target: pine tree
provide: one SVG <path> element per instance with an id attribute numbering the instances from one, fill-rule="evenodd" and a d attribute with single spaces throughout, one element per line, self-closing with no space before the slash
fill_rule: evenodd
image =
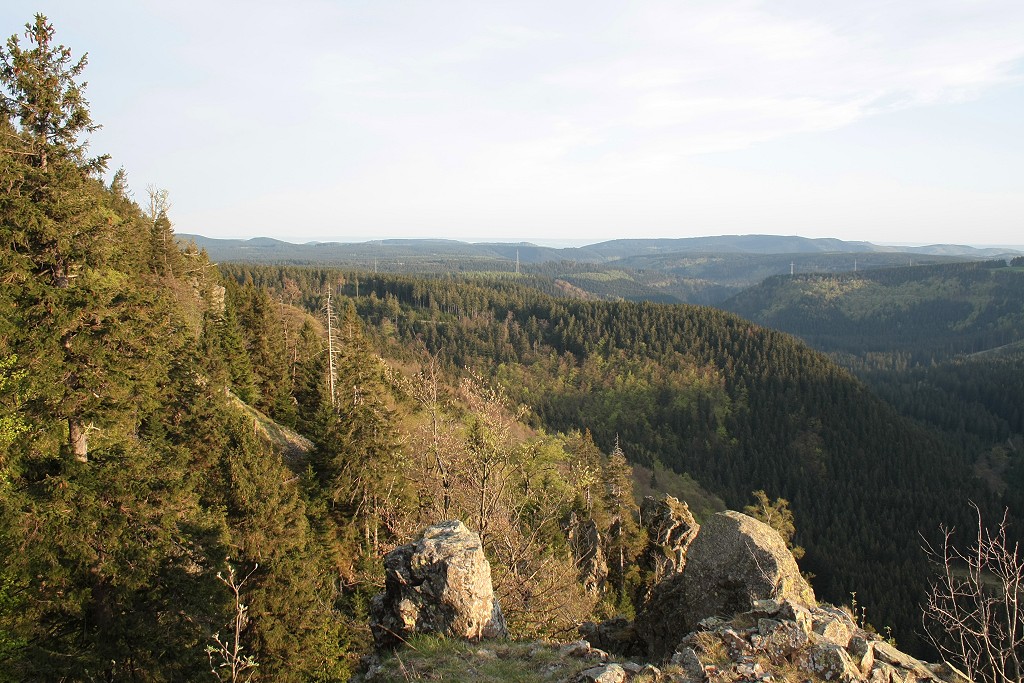
<path id="1" fill-rule="evenodd" d="M 632 470 L 616 438 L 615 445 L 604 466 L 602 476 L 604 487 L 604 502 L 609 518 L 609 526 L 606 532 L 608 543 L 607 554 L 609 558 L 610 581 L 623 600 L 632 593 L 631 583 L 639 579 L 637 568 L 633 560 L 640 548 L 642 541 L 642 533 L 634 516 L 636 506 L 633 490 Z"/>
<path id="2" fill-rule="evenodd" d="M 583 433 L 574 434 L 567 445 L 571 456 L 570 463 L 572 481 L 578 486 L 582 511 L 593 518 L 601 527 L 605 521 L 605 497 L 600 489 L 602 472 L 602 454 L 596 445 L 588 427 Z"/>
<path id="3" fill-rule="evenodd" d="M 93 177 L 106 166 L 106 157 L 87 158 L 84 136 L 98 128 L 91 121 L 80 78 L 86 64 L 85 56 L 74 62 L 69 48 L 53 44 L 54 29 L 43 15 L 36 15 L 34 22 L 26 25 L 27 49 L 15 35 L 0 52 L 0 111 L 4 114 L 0 183 L 6 189 L 0 197 L 0 240 L 6 247 L 0 257 L 7 293 L 19 312 L 22 329 L 49 336 L 48 342 L 31 345 L 40 352 L 23 358 L 38 382 L 36 392 L 46 411 L 67 421 L 69 449 L 78 461 L 88 460 L 88 423 L 97 406 L 93 398 L 103 392 L 103 371 L 91 358 L 89 350 L 107 334 L 106 320 L 113 312 L 120 283 L 104 270 L 112 250 L 113 219 L 101 206 L 101 185 Z"/>

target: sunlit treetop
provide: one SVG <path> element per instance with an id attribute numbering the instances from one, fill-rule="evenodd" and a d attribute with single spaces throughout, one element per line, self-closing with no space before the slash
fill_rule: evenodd
<path id="1" fill-rule="evenodd" d="M 100 127 L 92 121 L 84 93 L 87 84 L 79 79 L 87 63 L 87 54 L 75 60 L 70 49 L 62 45 L 54 45 L 54 27 L 42 14 L 37 14 L 33 22 L 26 24 L 24 36 L 28 45 L 24 48 L 17 34 L 7 40 L 6 49 L 0 48 L 0 110 L 13 127 L 19 140 L 10 140 L 12 133 L 5 133 L 4 147 L 6 151 L 25 157 L 29 164 L 45 170 L 49 161 L 59 158 L 71 161 L 86 172 L 103 171 L 108 157 L 87 158 L 85 134 L 95 131 Z"/>

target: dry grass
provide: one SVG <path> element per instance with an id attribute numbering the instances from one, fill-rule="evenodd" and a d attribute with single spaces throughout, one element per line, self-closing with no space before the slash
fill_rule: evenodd
<path id="1" fill-rule="evenodd" d="M 525 641 L 483 641 L 478 643 L 427 636 L 419 636 L 412 639 L 407 646 L 384 657 L 379 669 L 362 679 L 370 683 L 405 683 L 411 681 L 437 681 L 497 683 L 554 683 L 573 678 L 579 672 L 596 665 L 595 660 L 571 657 L 560 652 L 559 645 Z"/>
<path id="2" fill-rule="evenodd" d="M 720 637 L 711 632 L 700 632 L 695 635 L 694 639 L 696 647 L 694 648 L 702 664 L 720 667 L 728 666 L 731 661 L 726 647 Z"/>

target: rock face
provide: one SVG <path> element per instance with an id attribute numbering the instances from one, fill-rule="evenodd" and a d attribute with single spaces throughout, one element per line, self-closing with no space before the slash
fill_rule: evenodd
<path id="1" fill-rule="evenodd" d="M 643 641 L 638 637 L 634 623 L 623 617 L 617 617 L 600 623 L 584 622 L 579 628 L 579 632 L 593 647 L 627 656 L 641 656 L 645 654 L 646 647 Z"/>
<path id="2" fill-rule="evenodd" d="M 816 606 L 813 591 L 800 574 L 796 563 L 780 535 L 769 526 L 741 513 L 726 511 L 712 516 L 701 528 L 686 555 L 686 564 L 682 573 L 670 576 L 656 586 L 636 621 L 638 634 L 647 642 L 649 653 L 654 656 L 663 656 L 671 651 L 683 634 L 696 629 L 702 620 L 711 617 L 729 617 L 753 610 L 756 602 L 765 600 L 788 601 L 811 607 Z"/>
<path id="3" fill-rule="evenodd" d="M 751 611 L 736 615 L 729 623 L 713 617 L 704 621 L 705 628 L 685 635 L 675 648 L 670 660 L 683 666 L 690 681 L 713 683 L 717 681 L 792 680 L 837 681 L 841 683 L 964 683 L 939 667 L 932 667 L 897 650 L 879 637 L 858 627 L 848 612 L 830 606 L 810 607 L 791 601 L 761 600 Z"/>
<path id="4" fill-rule="evenodd" d="M 484 555 L 479 537 L 458 521 L 447 521 L 428 527 L 419 541 L 397 548 L 385 556 L 385 591 L 374 598 L 370 608 L 370 629 L 379 648 L 395 645 L 415 633 L 435 633 L 458 638 L 504 637 L 508 635 L 501 609 L 492 588 L 489 564 Z"/>
<path id="5" fill-rule="evenodd" d="M 579 573 L 578 580 L 587 592 L 593 594 L 599 594 L 603 588 L 608 576 L 608 567 L 604 552 L 602 548 L 601 537 L 596 524 L 592 519 L 579 519 L 574 513 L 569 522 L 567 532 L 568 540 Z"/>
<path id="6" fill-rule="evenodd" d="M 690 511 L 687 504 L 667 495 L 659 499 L 647 495 L 641 505 L 641 518 L 648 537 L 648 544 L 638 558 L 638 564 L 650 579 L 650 586 L 655 585 L 668 576 L 682 572 L 685 566 L 688 550 L 696 537 L 700 528 Z M 644 602 L 649 596 L 649 591 L 647 595 L 642 595 L 638 603 Z"/>
<path id="7" fill-rule="evenodd" d="M 709 616 L 729 616 L 752 609 L 755 601 L 765 599 L 790 600 L 809 606 L 817 605 L 813 591 L 801 575 L 794 559 L 781 536 L 771 527 L 742 513 L 727 511 L 713 516 L 702 529 L 690 550 L 683 575 L 686 579 L 684 611 L 689 624 L 694 624 Z"/>

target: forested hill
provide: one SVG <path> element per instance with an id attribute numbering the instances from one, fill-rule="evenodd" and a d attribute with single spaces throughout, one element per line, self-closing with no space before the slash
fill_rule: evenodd
<path id="1" fill-rule="evenodd" d="M 602 299 L 716 305 L 743 289 L 757 284 L 767 277 L 790 272 L 836 273 L 856 269 L 892 268 L 903 264 L 957 262 L 994 255 L 992 251 L 950 245 L 914 248 L 884 247 L 863 242 L 764 235 L 723 236 L 698 238 L 614 240 L 581 247 L 559 249 L 526 243 L 470 243 L 451 240 L 395 239 L 353 243 L 332 242 L 296 244 L 265 238 L 242 240 L 211 239 L 197 235 L 181 235 L 183 243 L 194 242 L 218 262 L 308 265 L 398 273 L 444 274 L 453 272 L 492 275 L 500 273 L 528 273 L 569 284 L 577 294 Z"/>
<path id="2" fill-rule="evenodd" d="M 588 428 L 605 449 L 618 442 L 629 457 L 647 463 L 657 460 L 678 471 L 688 472 L 736 508 L 758 487 L 791 500 L 807 555 L 804 567 L 817 575 L 815 586 L 827 600 L 843 601 L 855 590 L 874 622 L 894 625 L 902 642 L 913 644 L 926 572 L 918 532 L 929 533 L 942 521 L 961 522 L 968 499 L 996 504 L 971 475 L 969 464 L 953 447 L 904 419 L 833 362 L 790 337 L 711 308 L 619 302 L 590 302 L 557 298 L 507 281 L 493 284 L 477 279 L 424 279 L 291 268 L 238 266 L 224 267 L 228 277 L 282 294 L 290 291 L 311 310 L 321 302 L 317 294 L 337 283 L 391 355 L 407 357 L 416 346 L 456 368 L 467 366 L 495 378 L 532 410 L 534 423 L 549 430 Z"/>
<path id="3" fill-rule="evenodd" d="M 800 336 L 815 348 L 847 358 L 851 364 L 871 368 L 895 369 L 941 361 L 959 355 L 983 351 L 1024 340 L 1024 265 L 1018 257 L 1009 266 L 1005 260 L 909 267 L 840 274 L 805 274 L 772 277 L 720 305 L 751 320 Z"/>
<path id="4" fill-rule="evenodd" d="M 917 533 L 964 522 L 968 498 L 987 512 L 1003 501 L 976 482 L 960 450 L 900 417 L 844 370 L 789 336 L 707 307 L 570 300 L 550 277 L 413 278 L 309 269 L 214 265 L 202 250 L 176 243 L 166 192 L 153 188 L 139 207 L 123 170 L 105 180 L 106 158 L 87 152 L 91 121 L 82 80 L 85 62 L 54 41 L 55 30 L 41 14 L 0 48 L 0 477 L 0 681 L 344 681 L 367 646 L 366 605 L 383 584 L 382 555 L 438 520 L 460 518 L 479 533 L 510 630 L 522 638 L 563 638 L 581 622 L 630 612 L 654 576 L 636 562 L 643 548 L 627 457 L 689 473 L 740 509 L 756 488 L 772 510 L 784 510 L 789 497 L 819 594 L 840 603 L 854 590 L 874 624 L 892 624 L 904 648 L 913 649 L 926 570 Z M 584 525 L 598 536 L 608 569 L 599 586 L 584 587 L 574 538 Z M 647 488 L 696 489 L 692 479 L 651 466 Z"/>
<path id="5" fill-rule="evenodd" d="M 1024 258 L 1017 257 L 1008 264 L 1002 260 L 973 263 L 936 265 L 837 275 L 806 275 L 775 277 L 734 297 L 723 305 L 754 320 L 797 335 L 852 368 L 882 396 L 904 414 L 933 426 L 974 455 L 979 473 L 995 487 L 1014 497 L 1022 470 L 1018 443 L 1024 436 L 1020 399 L 1024 376 Z"/>
<path id="6" fill-rule="evenodd" d="M 314 264 L 339 266 L 372 265 L 374 258 L 387 266 L 399 259 L 408 267 L 442 258 L 452 261 L 501 261 L 508 263 L 536 264 L 565 261 L 586 264 L 606 264 L 633 260 L 639 267 L 647 258 L 723 255 L 785 255 L 790 257 L 859 254 L 868 263 L 884 254 L 901 255 L 904 263 L 908 255 L 954 257 L 978 259 L 1020 255 L 1017 250 L 997 248 L 977 248 L 964 245 L 936 245 L 916 247 L 882 246 L 867 242 L 770 235 L 729 235 L 667 239 L 616 239 L 578 247 L 548 247 L 529 243 L 479 242 L 433 239 L 388 239 L 357 242 L 340 242 L 326 241 L 297 244 L 265 237 L 246 239 L 218 239 L 195 234 L 179 234 L 181 240 L 194 242 L 215 260 L 236 262 Z"/>

